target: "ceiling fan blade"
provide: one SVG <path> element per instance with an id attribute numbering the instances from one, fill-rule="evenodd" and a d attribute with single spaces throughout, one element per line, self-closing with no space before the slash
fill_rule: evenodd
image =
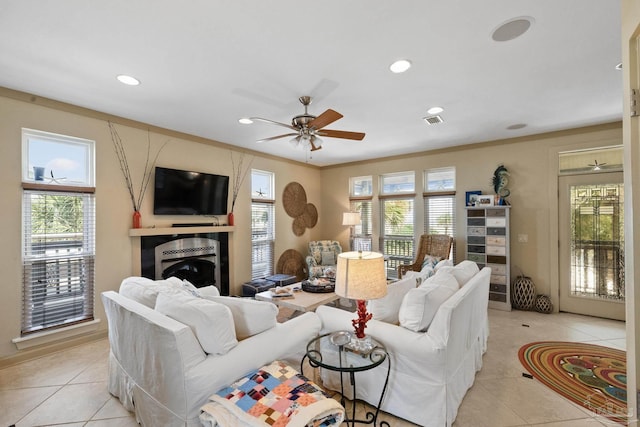
<path id="1" fill-rule="evenodd" d="M 316 135 L 327 137 L 347 139 L 356 140 L 361 140 L 365 137 L 365 133 L 345 131 L 335 130 L 322 130 L 315 133 L 318 134 Z"/>
<path id="2" fill-rule="evenodd" d="M 250 117 L 250 120 L 255 121 L 259 121 L 263 122 L 277 125 L 285 127 L 294 130 L 299 130 L 296 127 L 289 124 L 279 122 L 268 119 L 261 118 L 257 117 Z"/>
<path id="3" fill-rule="evenodd" d="M 309 128 L 312 128 L 317 130 L 322 128 L 330 124 L 343 117 L 343 115 L 331 109 L 328 109 L 320 115 L 314 119 L 308 124 Z"/>
<path id="4" fill-rule="evenodd" d="M 258 140 L 255 142 L 260 143 L 265 142 L 273 140 L 291 136 L 296 136 L 299 134 L 297 133 L 287 133 L 289 134 L 285 134 L 271 137 Z"/>

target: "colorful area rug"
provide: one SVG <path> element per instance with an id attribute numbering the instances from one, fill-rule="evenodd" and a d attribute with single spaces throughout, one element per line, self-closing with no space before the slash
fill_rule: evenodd
<path id="1" fill-rule="evenodd" d="M 626 352 L 602 346 L 588 344 L 567 342 L 555 342 L 536 342 L 528 344 L 520 348 L 518 355 L 521 362 L 531 375 L 556 392 L 576 403 L 592 411 L 613 421 L 626 425 L 627 421 L 626 388 Z"/>

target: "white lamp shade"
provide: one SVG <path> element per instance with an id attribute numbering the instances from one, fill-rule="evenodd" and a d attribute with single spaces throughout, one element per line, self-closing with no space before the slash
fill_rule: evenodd
<path id="1" fill-rule="evenodd" d="M 361 218 L 360 213 L 356 212 L 347 212 L 343 213 L 343 220 L 342 225 L 351 226 L 357 225 L 361 224 Z"/>
<path id="2" fill-rule="evenodd" d="M 335 290 L 336 294 L 342 297 L 359 300 L 368 300 L 382 298 L 387 294 L 387 285 L 383 254 L 375 252 L 345 252 L 338 255 L 336 273 Z"/>

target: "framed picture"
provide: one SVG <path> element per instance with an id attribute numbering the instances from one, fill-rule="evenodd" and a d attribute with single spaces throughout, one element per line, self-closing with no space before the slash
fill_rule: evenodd
<path id="1" fill-rule="evenodd" d="M 494 196 L 492 195 L 479 195 L 478 197 L 477 206 L 493 206 L 494 204 Z"/>
<path id="2" fill-rule="evenodd" d="M 466 194 L 466 206 L 476 206 L 477 204 L 477 199 L 480 194 L 481 196 L 481 191 L 467 191 Z"/>

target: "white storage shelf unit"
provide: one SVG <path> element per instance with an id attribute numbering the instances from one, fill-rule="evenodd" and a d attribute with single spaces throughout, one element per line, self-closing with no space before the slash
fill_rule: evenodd
<path id="1" fill-rule="evenodd" d="M 466 259 L 476 262 L 480 268 L 487 266 L 492 269 L 489 299 L 489 307 L 504 310 L 511 310 L 510 283 L 509 222 L 509 206 L 496 206 L 482 208 L 470 207 L 466 209 L 467 214 L 466 219 L 467 232 Z"/>

